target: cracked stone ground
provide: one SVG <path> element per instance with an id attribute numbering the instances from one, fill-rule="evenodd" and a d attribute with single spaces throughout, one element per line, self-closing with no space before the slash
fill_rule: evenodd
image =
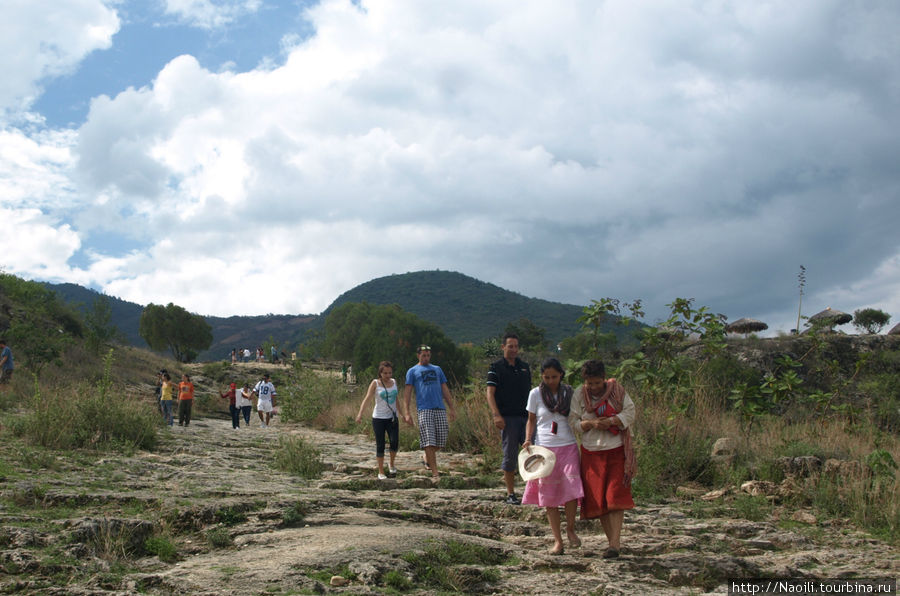
<path id="1" fill-rule="evenodd" d="M 379 482 L 374 473 L 374 443 L 365 437 L 330 433 L 279 422 L 264 430 L 254 418 L 250 428 L 232 429 L 229 420 L 202 417 L 186 428 L 165 429 L 156 450 L 128 455 L 74 455 L 52 461 L 30 462 L 28 452 L 4 444 L 5 465 L 16 472 L 0 479 L 0 591 L 8 593 L 73 594 L 356 594 L 460 592 L 510 594 L 724 594 L 727 578 L 764 576 L 790 578 L 897 577 L 900 573 L 898 550 L 840 521 L 784 522 L 778 509 L 761 522 L 702 514 L 693 500 L 641 504 L 626 515 L 621 558 L 610 561 L 599 557 L 607 545 L 598 521 L 577 523 L 583 546 L 555 557 L 545 555 L 551 541 L 543 509 L 504 505 L 499 474 L 484 478 L 473 455 L 440 453 L 444 481 L 435 488 L 421 465 L 421 451 L 398 454 L 398 477 Z M 270 465 L 280 437 L 299 435 L 321 450 L 326 469 L 320 479 L 306 481 L 275 469 Z M 169 546 L 170 553 L 148 553 L 148 538 Z M 331 585 L 333 576 L 347 577 L 346 585 Z"/>

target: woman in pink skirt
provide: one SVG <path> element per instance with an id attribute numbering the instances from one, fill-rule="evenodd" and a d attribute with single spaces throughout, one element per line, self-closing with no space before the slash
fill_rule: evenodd
<path id="1" fill-rule="evenodd" d="M 545 507 L 555 542 L 550 554 L 562 554 L 564 550 L 561 531 L 560 506 L 564 506 L 567 525 L 566 531 L 570 546 L 577 548 L 582 544 L 575 532 L 575 522 L 578 500 L 584 496 L 581 479 L 579 453 L 577 443 L 568 420 L 573 394 L 572 387 L 562 382 L 564 371 L 559 361 L 549 357 L 541 366 L 542 384 L 530 392 L 527 404 L 528 418 L 524 448 L 530 452 L 531 439 L 536 436 L 535 443 L 553 451 L 556 457 L 556 463 L 551 474 L 546 477 L 528 481 L 522 500 L 522 504 L 532 504 Z"/>

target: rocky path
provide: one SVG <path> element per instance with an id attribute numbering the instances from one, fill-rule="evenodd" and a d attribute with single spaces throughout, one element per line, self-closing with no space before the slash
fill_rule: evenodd
<path id="1" fill-rule="evenodd" d="M 900 575 L 898 550 L 840 523 L 780 522 L 774 517 L 758 522 L 709 516 L 691 517 L 698 510 L 688 501 L 641 505 L 626 516 L 622 558 L 610 561 L 599 558 L 607 545 L 598 522 L 578 522 L 584 546 L 553 558 L 544 554 L 551 543 L 544 513 L 536 508 L 505 506 L 498 473 L 496 487 L 484 488 L 471 455 L 440 454 L 445 480 L 434 488 L 421 465 L 421 452 L 400 453 L 398 477 L 380 482 L 374 475 L 374 444 L 364 437 L 334 434 L 278 423 L 264 430 L 254 418 L 250 428 L 231 429 L 230 421 L 206 418 L 164 433 L 160 447 L 153 452 L 62 462 L 53 473 L 0 484 L 6 503 L 20 503 L 0 509 L 0 592 L 52 594 L 359 594 L 452 592 L 514 594 L 723 594 L 727 578 L 759 576 L 793 578 L 891 577 Z M 308 481 L 281 472 L 269 465 L 281 438 L 298 435 L 319 448 L 327 468 L 320 479 Z M 174 550 L 166 556 L 146 553 L 147 538 L 155 538 Z M 106 572 L 76 573 L 78 564 Z"/>

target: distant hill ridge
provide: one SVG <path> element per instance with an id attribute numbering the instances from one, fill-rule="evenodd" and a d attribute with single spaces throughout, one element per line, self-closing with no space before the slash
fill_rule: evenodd
<path id="1" fill-rule="evenodd" d="M 368 302 L 374 304 L 398 304 L 405 310 L 440 326 L 448 336 L 457 342 L 480 342 L 488 338 L 502 334 L 508 323 L 525 318 L 545 329 L 548 339 L 555 342 L 575 334 L 581 326 L 575 320 L 582 315 L 582 307 L 528 297 L 457 272 L 435 270 L 391 275 L 374 279 L 359 285 L 341 295 L 322 313 L 324 317 L 334 308 L 348 302 Z"/>
<path id="2" fill-rule="evenodd" d="M 368 302 L 372 304 L 396 304 L 405 310 L 436 324 L 454 341 L 478 343 L 502 333 L 508 323 L 525 318 L 546 330 L 547 339 L 554 342 L 575 334 L 580 327 L 576 320 L 582 313 L 582 307 L 527 297 L 457 272 L 435 270 L 389 275 L 366 282 L 342 294 L 320 314 L 205 317 L 213 329 L 213 345 L 199 357 L 203 360 L 217 360 L 225 358 L 233 348 L 256 347 L 271 337 L 281 346 L 294 346 L 306 340 L 309 332 L 323 329 L 325 317 L 336 307 L 348 302 Z M 139 322 L 144 306 L 107 295 L 111 305 L 112 320 L 131 344 L 146 347 L 138 332 Z M 95 299 L 103 294 L 75 284 L 47 284 L 47 287 L 55 291 L 67 302 L 88 310 Z"/>

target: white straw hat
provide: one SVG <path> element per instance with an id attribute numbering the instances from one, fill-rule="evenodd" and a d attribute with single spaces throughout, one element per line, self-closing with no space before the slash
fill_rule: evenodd
<path id="1" fill-rule="evenodd" d="M 531 446 L 531 454 L 525 449 L 521 450 L 518 457 L 518 467 L 520 476 L 526 481 L 543 478 L 551 474 L 556 462 L 556 457 L 554 452 L 542 446 Z"/>

